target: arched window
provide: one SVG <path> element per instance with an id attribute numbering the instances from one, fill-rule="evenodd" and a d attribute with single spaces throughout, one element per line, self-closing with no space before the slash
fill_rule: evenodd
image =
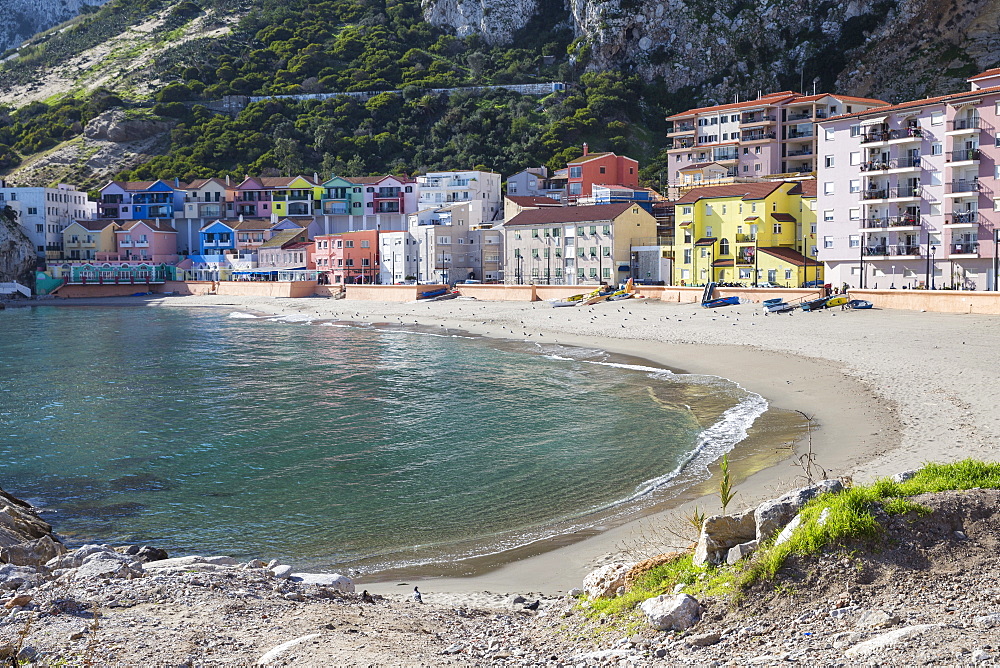
<path id="1" fill-rule="evenodd" d="M 719 241 L 719 254 L 724 256 L 726 255 L 730 255 L 730 245 L 728 239 L 724 238 Z"/>

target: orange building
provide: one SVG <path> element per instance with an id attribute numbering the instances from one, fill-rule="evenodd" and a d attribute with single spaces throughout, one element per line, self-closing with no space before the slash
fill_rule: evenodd
<path id="1" fill-rule="evenodd" d="M 583 156 L 567 163 L 568 171 L 567 187 L 569 200 L 574 201 L 582 197 L 591 197 L 593 185 L 617 185 L 633 188 L 638 188 L 639 164 L 636 160 L 610 152 L 590 154 L 586 142 L 583 146 Z"/>
<path id="2" fill-rule="evenodd" d="M 377 283 L 379 274 L 378 230 L 364 230 L 337 234 L 319 235 L 315 237 L 315 246 L 314 257 L 316 269 L 332 284 Z"/>

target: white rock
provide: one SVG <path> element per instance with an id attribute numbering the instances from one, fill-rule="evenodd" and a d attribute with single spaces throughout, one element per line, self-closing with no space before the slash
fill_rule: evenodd
<path id="1" fill-rule="evenodd" d="M 993 613 L 987 615 L 979 616 L 974 619 L 974 624 L 979 627 L 986 628 L 993 628 L 1000 625 L 1000 613 Z"/>
<path id="2" fill-rule="evenodd" d="M 896 474 L 891 477 L 892 482 L 897 483 L 902 483 L 907 481 L 913 478 L 917 474 L 918 470 L 908 470 Z"/>
<path id="3" fill-rule="evenodd" d="M 291 577 L 293 569 L 290 565 L 279 565 L 270 569 L 276 578 L 282 579 L 286 579 Z"/>
<path id="4" fill-rule="evenodd" d="M 777 537 L 774 544 L 775 546 L 783 544 L 789 540 L 794 532 L 802 523 L 802 518 L 801 514 L 797 514 L 789 523 L 785 525 Z"/>
<path id="5" fill-rule="evenodd" d="M 571 597 L 578 597 L 584 594 L 583 589 L 579 588 L 573 588 L 569 590 L 568 595 Z"/>
<path id="6" fill-rule="evenodd" d="M 823 480 L 814 485 L 790 491 L 777 499 L 766 501 L 759 506 L 754 512 L 756 527 L 756 540 L 761 541 L 771 537 L 780 528 L 788 523 L 808 501 L 824 493 L 834 493 L 842 491 L 843 487 L 839 480 Z"/>
<path id="7" fill-rule="evenodd" d="M 211 556 L 207 557 L 196 555 L 172 558 L 147 563 L 143 567 L 145 570 L 150 571 L 184 568 L 200 564 L 206 564 L 214 566 L 235 566 L 239 564 L 234 558 L 226 556 Z"/>
<path id="8" fill-rule="evenodd" d="M 306 584 L 319 585 L 328 587 L 346 593 L 355 593 L 355 586 L 350 578 L 341 574 L 322 574 L 296 573 L 291 575 L 292 580 Z"/>
<path id="9" fill-rule="evenodd" d="M 687 594 L 668 595 L 664 594 L 644 601 L 640 606 L 641 611 L 646 615 L 647 620 L 655 630 L 673 630 L 680 631 L 688 629 L 700 619 L 700 604 L 695 598 Z"/>
<path id="10" fill-rule="evenodd" d="M 732 565 L 745 558 L 751 554 L 758 546 L 758 542 L 755 540 L 742 543 L 732 548 L 728 551 L 726 563 Z"/>
<path id="11" fill-rule="evenodd" d="M 299 637 L 281 644 L 273 648 L 263 655 L 256 661 L 256 665 L 261 666 L 265 666 L 273 663 L 286 651 L 299 644 L 310 641 L 321 636 L 317 632 Z"/>
<path id="12" fill-rule="evenodd" d="M 895 645 L 903 641 L 920 635 L 932 629 L 939 628 L 940 624 L 925 624 L 905 627 L 888 632 L 866 641 L 860 643 L 846 650 L 845 654 L 848 658 L 863 657 Z"/>
<path id="13" fill-rule="evenodd" d="M 607 650 L 602 650 L 574 656 L 570 660 L 570 664 L 585 664 L 589 665 L 592 662 L 602 662 L 614 659 L 623 659 L 636 654 L 636 650 L 632 649 L 611 649 Z"/>
<path id="14" fill-rule="evenodd" d="M 594 570 L 585 577 L 583 587 L 589 597 L 594 598 L 614 596 L 620 586 L 624 585 L 626 576 L 630 569 L 630 565 L 622 563 L 611 563 Z"/>
<path id="15" fill-rule="evenodd" d="M 756 535 L 756 523 L 753 511 L 747 511 L 737 515 L 722 515 L 710 516 L 704 520 L 698 542 L 696 546 L 693 558 L 693 563 L 698 566 L 708 563 L 717 565 L 722 563 L 726 560 L 729 550 L 737 545 L 753 540 Z"/>
<path id="16" fill-rule="evenodd" d="M 897 624 L 901 621 L 899 617 L 881 610 L 869 610 L 862 613 L 856 624 L 856 628 L 863 629 L 885 629 Z"/>

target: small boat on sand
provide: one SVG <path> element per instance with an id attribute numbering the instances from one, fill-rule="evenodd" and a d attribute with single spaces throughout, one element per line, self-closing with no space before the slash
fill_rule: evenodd
<path id="1" fill-rule="evenodd" d="M 850 309 L 854 310 L 873 309 L 873 303 L 867 300 L 854 299 L 847 302 L 846 306 Z"/>
<path id="2" fill-rule="evenodd" d="M 708 308 L 714 308 L 732 305 L 739 305 L 739 297 L 735 296 L 727 297 L 709 300 L 702 303 L 702 306 Z"/>
<path id="3" fill-rule="evenodd" d="M 837 306 L 842 306 L 848 304 L 848 297 L 841 295 L 837 295 L 829 298 L 826 303 L 825 308 L 829 308 Z"/>
<path id="4" fill-rule="evenodd" d="M 428 299 L 446 294 L 449 290 L 446 288 L 440 288 L 438 289 L 426 291 L 419 293 L 417 299 Z"/>
<path id="5" fill-rule="evenodd" d="M 552 300 L 551 303 L 553 307 L 575 307 L 582 303 L 584 295 L 577 295 L 563 299 Z"/>
<path id="6" fill-rule="evenodd" d="M 804 311 L 814 311 L 826 308 L 829 297 L 820 298 L 802 302 L 800 307 Z"/>

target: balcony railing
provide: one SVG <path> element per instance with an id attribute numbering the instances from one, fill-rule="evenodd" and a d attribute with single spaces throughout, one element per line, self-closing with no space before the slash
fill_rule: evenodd
<path id="1" fill-rule="evenodd" d="M 786 121 L 790 121 L 811 120 L 813 117 L 811 111 L 798 112 L 800 113 L 789 114 L 786 119 Z"/>
<path id="2" fill-rule="evenodd" d="M 811 147 L 801 149 L 787 152 L 786 157 L 794 157 L 799 156 L 812 155 L 813 151 Z"/>
<path id="3" fill-rule="evenodd" d="M 790 129 L 787 135 L 787 139 L 792 139 L 810 138 L 814 137 L 812 129 L 807 130 L 803 131 L 802 130 Z"/>
<path id="4" fill-rule="evenodd" d="M 920 226 L 921 220 L 919 215 L 902 215 L 900 216 L 891 216 L 876 218 L 870 218 L 862 219 L 861 224 L 861 228 L 866 229 L 885 229 L 895 227 Z"/>
<path id="5" fill-rule="evenodd" d="M 776 132 L 745 132 L 740 139 L 745 142 L 758 141 L 762 141 L 776 138 Z"/>
<path id="6" fill-rule="evenodd" d="M 978 254 L 979 250 L 979 242 L 961 242 L 959 243 L 952 243 L 950 246 L 950 254 Z"/>
<path id="7" fill-rule="evenodd" d="M 978 179 L 973 179 L 971 180 L 961 180 L 949 182 L 947 184 L 946 192 L 951 194 L 968 192 L 972 193 L 980 191 L 980 184 Z"/>
<path id="8" fill-rule="evenodd" d="M 906 185 L 904 186 L 899 186 L 889 189 L 889 198 L 901 198 L 920 197 L 921 188 L 920 185 Z"/>
<path id="9" fill-rule="evenodd" d="M 672 130 L 670 131 L 671 133 L 692 132 L 695 130 L 695 125 L 692 123 L 675 123 Z"/>
<path id="10" fill-rule="evenodd" d="M 918 127 L 906 127 L 908 128 L 890 130 L 882 129 L 870 129 L 861 136 L 861 144 L 888 141 L 895 139 L 906 138 L 918 138 L 923 136 L 922 129 Z"/>
<path id="11" fill-rule="evenodd" d="M 979 211 L 968 211 L 966 212 L 960 212 L 952 213 L 949 223 L 952 224 L 979 224 Z"/>
<path id="12" fill-rule="evenodd" d="M 746 124 L 770 122 L 774 122 L 777 118 L 773 115 L 765 114 L 744 114 L 741 118 L 741 124 Z"/>
<path id="13" fill-rule="evenodd" d="M 948 122 L 948 131 L 954 131 L 980 129 L 980 117 L 971 117 L 973 118 L 956 119 Z"/>
<path id="14" fill-rule="evenodd" d="M 888 196 L 888 188 L 869 188 L 861 192 L 861 200 L 886 199 Z"/>
<path id="15" fill-rule="evenodd" d="M 971 148 L 969 149 L 965 149 L 949 152 L 947 155 L 947 162 L 974 161 L 979 161 L 979 149 L 975 148 Z"/>
<path id="16" fill-rule="evenodd" d="M 903 157 L 886 160 L 881 158 L 872 159 L 862 163 L 860 166 L 861 171 L 877 171 L 893 169 L 920 167 L 921 163 L 921 159 L 918 155 L 917 157 Z"/>
<path id="17" fill-rule="evenodd" d="M 920 246 L 916 244 L 897 244 L 895 245 L 871 246 L 862 247 L 862 251 L 865 256 L 919 256 L 921 252 Z"/>
<path id="18" fill-rule="evenodd" d="M 736 243 L 756 243 L 757 239 L 757 236 L 752 234 L 736 234 L 735 239 Z"/>
<path id="19" fill-rule="evenodd" d="M 713 161 L 734 160 L 738 159 L 738 151 L 716 151 L 713 155 Z"/>

